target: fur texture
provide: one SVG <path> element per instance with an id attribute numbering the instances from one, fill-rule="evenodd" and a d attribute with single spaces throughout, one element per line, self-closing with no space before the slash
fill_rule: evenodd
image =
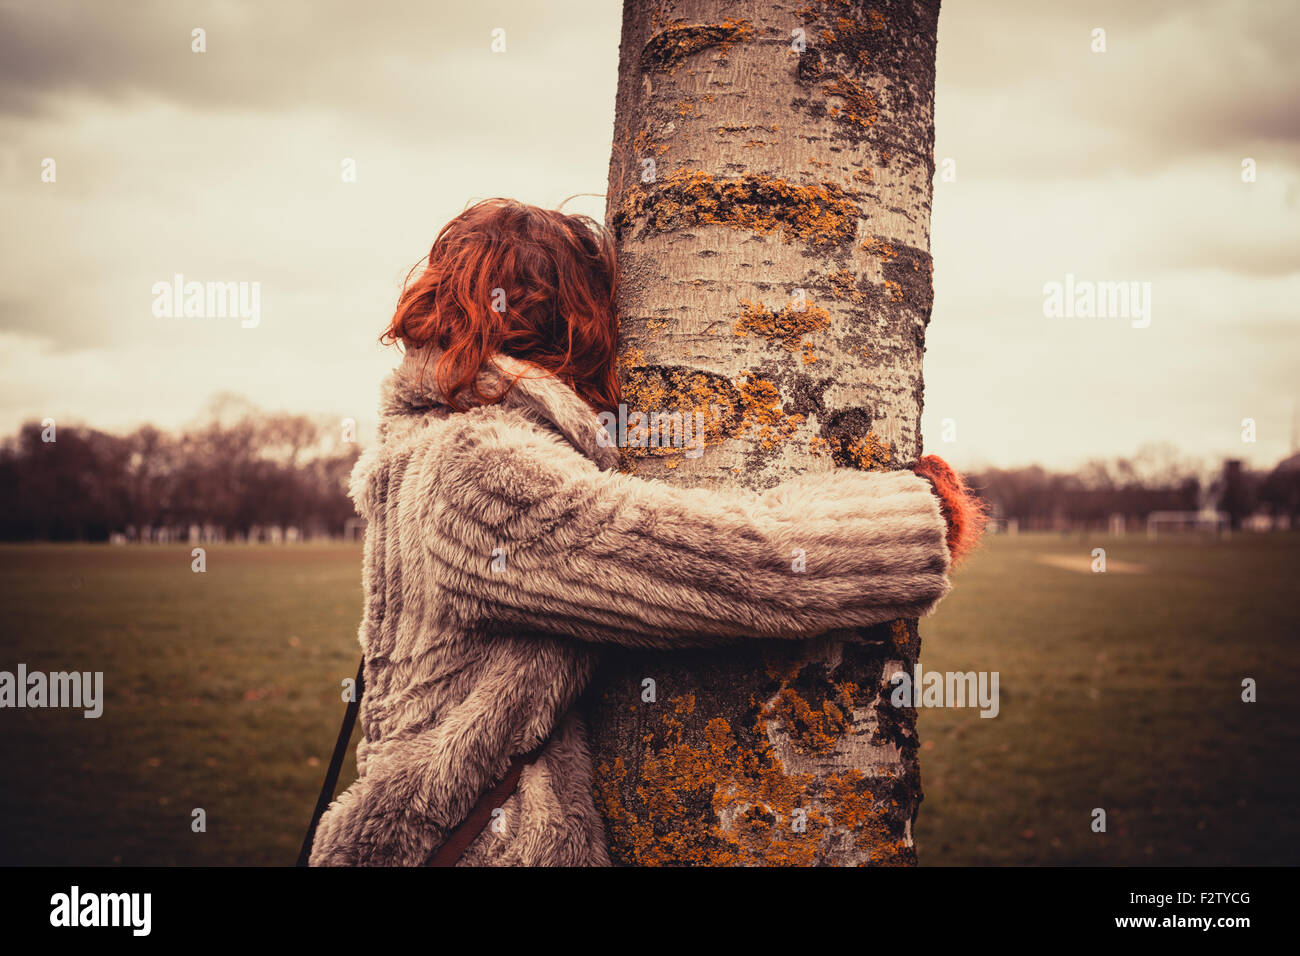
<path id="1" fill-rule="evenodd" d="M 382 388 L 380 440 L 360 458 L 352 475 L 351 496 L 367 524 L 364 560 L 365 608 L 359 635 L 366 661 L 358 780 L 332 804 L 319 825 L 311 865 L 421 865 L 506 770 L 510 757 L 550 740 L 506 804 L 502 832 L 486 829 L 467 850 L 459 865 L 608 865 L 602 823 L 593 803 L 585 728 L 572 706 L 592 674 L 601 642 L 662 649 L 716 645 L 748 636 L 794 638 L 929 613 L 949 588 L 945 522 L 927 481 L 909 472 L 873 473 L 840 470 L 801 475 L 763 494 L 678 488 L 617 473 L 618 449 L 600 446 L 596 416 L 566 384 L 503 356 L 497 364 L 509 377 L 523 373 L 500 403 L 451 413 L 422 367 L 437 355 L 412 349 Z M 792 570 L 793 549 L 805 551 L 806 570 Z"/>

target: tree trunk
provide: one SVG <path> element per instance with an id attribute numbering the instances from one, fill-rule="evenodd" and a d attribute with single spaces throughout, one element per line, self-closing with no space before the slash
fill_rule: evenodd
<path id="1" fill-rule="evenodd" d="M 742 6 L 706 0 L 665 3 L 625 0 L 607 221 L 617 234 L 620 256 L 621 373 L 629 412 L 707 412 L 707 449 L 697 458 L 681 448 L 626 448 L 625 469 L 680 485 L 765 489 L 798 472 L 843 467 L 886 469 L 908 465 L 920 455 L 921 362 L 932 299 L 929 223 L 933 168 L 933 88 L 938 0 L 755 2 Z M 911 670 L 920 650 L 915 620 L 838 633 L 806 642 L 756 641 L 721 651 L 609 656 L 590 700 L 597 796 L 614 862 L 625 864 L 913 864 L 912 827 L 921 797 L 914 711 L 890 706 L 891 674 Z"/>

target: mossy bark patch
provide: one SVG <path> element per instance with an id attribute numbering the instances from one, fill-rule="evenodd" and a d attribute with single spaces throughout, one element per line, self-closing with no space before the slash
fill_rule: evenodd
<path id="1" fill-rule="evenodd" d="M 755 35 L 750 21 L 729 19 L 713 24 L 701 24 L 675 23 L 654 34 L 641 50 L 640 65 L 642 71 L 671 70 L 692 55 L 706 49 L 717 48 L 723 56 L 732 44 L 750 39 Z"/>
<path id="2" fill-rule="evenodd" d="M 764 235 L 779 232 L 785 242 L 801 241 L 813 246 L 839 246 L 853 240 L 859 215 L 855 199 L 841 187 L 829 182 L 802 186 L 783 179 L 750 175 L 729 179 L 716 177 L 706 172 L 684 168 L 659 183 L 635 186 L 626 193 L 612 221 L 620 238 L 637 225 L 648 231 L 665 232 L 695 225 L 720 225 Z"/>
<path id="3" fill-rule="evenodd" d="M 879 107 L 874 93 L 848 77 L 839 77 L 822 88 L 826 95 L 836 97 L 843 101 L 841 106 L 831 105 L 828 111 L 830 115 L 865 128 L 873 127 L 879 115 Z"/>
<path id="4" fill-rule="evenodd" d="M 738 337 L 754 334 L 773 344 L 778 344 L 787 351 L 803 353 L 805 364 L 809 364 L 817 358 L 810 344 L 805 341 L 805 336 L 826 328 L 830 320 L 829 312 L 806 301 L 796 304 L 790 302 L 775 312 L 760 303 L 747 299 L 741 299 L 742 310 L 732 328 Z"/>
<path id="5" fill-rule="evenodd" d="M 641 365 L 626 367 L 623 376 L 623 398 L 629 410 L 645 413 L 678 412 L 684 415 L 705 414 L 704 446 L 715 445 L 740 433 L 743 428 L 745 399 L 739 387 L 727 377 L 692 367 L 664 365 Z M 672 455 L 680 453 L 680 449 L 627 448 L 624 457 L 638 457 L 644 454 Z"/>
<path id="6" fill-rule="evenodd" d="M 859 407 L 837 410 L 827 417 L 820 430 L 820 437 L 824 439 L 834 461 L 838 466 L 870 471 L 875 470 L 885 471 L 899 466 L 897 451 L 892 444 L 873 432 L 874 415 L 871 410 Z"/>
<path id="7" fill-rule="evenodd" d="M 884 676 L 871 688 L 837 679 L 832 667 L 798 660 L 790 648 L 768 644 L 746 683 L 751 706 L 737 719 L 720 718 L 707 686 L 649 705 L 628 705 L 617 709 L 639 742 L 636 753 L 597 762 L 595 791 L 613 858 L 632 865 L 785 865 L 806 866 L 851 859 L 864 865 L 913 865 L 916 854 L 905 834 L 914 810 L 909 787 L 901 777 L 868 777 L 855 768 L 823 776 L 786 765 L 773 741 L 778 739 L 795 754 L 818 760 L 832 754 L 850 731 L 853 714 L 878 702 L 886 685 Z M 717 655 L 705 652 L 693 661 L 695 672 L 706 676 L 718 667 Z M 851 645 L 847 656 L 868 653 L 866 645 Z M 867 632 L 885 639 L 887 627 Z M 652 720 L 644 716 L 648 708 L 657 712 Z M 914 747 L 905 759 L 915 761 Z"/>
<path id="8" fill-rule="evenodd" d="M 890 241 L 883 237 L 868 237 L 859 247 L 878 261 L 883 281 L 883 292 L 890 302 L 907 303 L 909 307 L 921 313 L 928 323 L 933 303 L 933 262 L 929 252 L 907 245 Z"/>

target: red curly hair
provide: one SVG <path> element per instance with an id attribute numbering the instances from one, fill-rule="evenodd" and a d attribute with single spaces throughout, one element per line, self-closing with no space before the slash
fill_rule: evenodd
<path id="1" fill-rule="evenodd" d="M 616 409 L 620 396 L 615 362 L 617 342 L 615 247 L 611 236 L 588 216 L 565 214 L 501 197 L 475 202 L 440 230 L 428 256 L 411 270 L 392 319 L 380 340 L 418 348 L 430 343 L 443 350 L 434 370 L 436 386 L 449 404 L 458 410 L 499 400 L 515 382 L 509 381 L 498 395 L 483 394 L 477 377 L 494 353 L 502 353 L 524 361 L 567 382 L 595 411 Z M 422 263 L 425 270 L 412 281 Z"/>

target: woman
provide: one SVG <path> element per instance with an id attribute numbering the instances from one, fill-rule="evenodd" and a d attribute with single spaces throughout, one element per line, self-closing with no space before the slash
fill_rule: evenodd
<path id="1" fill-rule="evenodd" d="M 316 832 L 311 865 L 608 865 L 601 819 L 594 809 L 585 729 L 572 705 L 592 675 L 601 643 L 663 649 L 710 646 L 747 637 L 792 639 L 928 613 L 948 589 L 949 555 L 972 544 L 981 522 L 958 478 L 937 459 L 926 459 L 918 474 L 837 471 L 805 475 L 762 494 L 678 488 L 625 475 L 595 416 L 617 406 L 614 251 L 610 239 L 590 220 L 496 198 L 472 206 L 440 231 L 421 276 L 406 287 L 384 339 L 407 348 L 400 367 L 383 383 L 379 440 L 356 464 L 349 492 L 367 525 L 364 565 L 366 601 L 360 635 L 365 661 L 357 782 L 329 807 Z M 803 573 L 791 570 L 795 546 L 807 554 Z M 483 826 L 497 806 L 502 826 Z"/>

